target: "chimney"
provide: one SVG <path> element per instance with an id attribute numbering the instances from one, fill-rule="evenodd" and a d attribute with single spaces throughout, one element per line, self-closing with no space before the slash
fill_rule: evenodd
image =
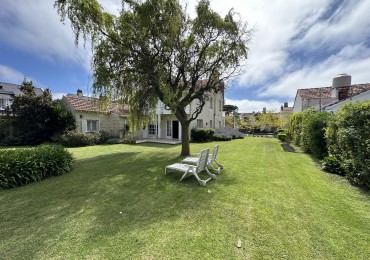
<path id="1" fill-rule="evenodd" d="M 282 112 L 284 108 L 282 104 L 281 106 L 281 110 Z"/>
<path id="2" fill-rule="evenodd" d="M 81 89 L 78 89 L 77 91 L 77 95 L 78 97 L 82 97 L 83 95 L 83 93 Z"/>
<path id="3" fill-rule="evenodd" d="M 351 76 L 344 73 L 340 74 L 338 74 L 332 81 L 332 88 L 331 98 L 339 100 L 344 99 L 347 97 L 349 88 L 351 85 Z"/>
<path id="4" fill-rule="evenodd" d="M 263 113 L 266 114 L 266 107 L 263 108 Z"/>
<path id="5" fill-rule="evenodd" d="M 284 107 L 288 107 L 288 102 L 284 102 Z"/>

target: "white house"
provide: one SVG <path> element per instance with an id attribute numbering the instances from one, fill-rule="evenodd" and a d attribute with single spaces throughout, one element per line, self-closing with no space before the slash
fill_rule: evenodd
<path id="1" fill-rule="evenodd" d="M 181 125 L 177 118 L 170 110 L 166 109 L 163 103 L 159 102 L 156 109 L 156 118 L 143 129 L 143 130 L 136 134 L 136 139 L 171 139 L 180 140 L 182 139 L 181 132 Z M 214 128 L 212 129 L 220 128 L 225 126 L 225 112 L 223 112 L 224 98 L 224 91 L 220 91 L 217 93 L 207 94 L 206 102 L 201 113 L 198 115 L 197 119 L 190 123 L 190 132 L 192 128 Z M 186 108 L 187 115 L 190 117 L 197 107 L 197 100 L 193 100 Z"/>
<path id="2" fill-rule="evenodd" d="M 346 74 L 339 74 L 337 77 L 333 78 L 333 82 L 332 86 L 319 88 L 299 89 L 297 91 L 293 108 L 293 113 L 299 112 L 304 110 L 310 107 L 314 107 L 316 110 L 323 111 L 337 111 L 339 107 L 345 103 L 352 101 L 361 100 L 369 100 L 369 93 L 366 94 L 365 92 L 369 92 L 370 88 L 370 83 L 362 84 L 351 84 L 351 76 Z"/>
<path id="3" fill-rule="evenodd" d="M 79 132 L 94 132 L 105 131 L 119 136 L 123 129 L 128 123 L 129 107 L 116 104 L 112 104 L 109 108 L 102 109 L 100 105 L 99 99 L 85 96 L 83 96 L 82 91 L 78 89 L 77 94 L 68 94 L 62 98 L 62 104 L 64 108 L 72 113 L 76 120 L 76 130 Z M 166 109 L 163 103 L 158 102 L 155 115 L 155 119 L 141 130 L 133 134 L 137 140 L 146 139 L 166 139 L 181 140 L 181 125 L 177 118 L 170 110 Z M 224 96 L 223 90 L 217 93 L 207 94 L 206 102 L 201 113 L 199 114 L 197 119 L 191 122 L 190 129 L 197 127 L 218 128 L 225 126 L 225 112 L 223 112 Z M 186 111 L 189 117 L 190 117 L 197 107 L 197 102 L 195 99 L 191 104 L 186 107 Z"/>
<path id="4" fill-rule="evenodd" d="M 370 89 L 366 91 L 355 96 L 336 102 L 335 102 L 324 107 L 324 111 L 326 111 L 336 113 L 342 105 L 343 105 L 350 102 L 357 102 L 366 100 L 370 100 Z"/>

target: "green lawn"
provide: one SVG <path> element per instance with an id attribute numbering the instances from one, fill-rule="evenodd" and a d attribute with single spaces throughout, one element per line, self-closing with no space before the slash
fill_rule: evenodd
<path id="1" fill-rule="evenodd" d="M 243 140 L 234 140 L 230 142 L 220 142 L 219 161 L 226 166 L 216 181 L 210 181 L 206 187 L 201 187 L 193 177 L 179 183 L 180 173 L 164 176 L 164 165 L 179 161 L 180 146 L 146 144 L 138 145 L 112 145 L 69 149 L 77 157 L 74 169 L 68 174 L 14 189 L 0 191 L 0 259 L 7 259 L 282 259 L 370 259 L 370 194 L 350 186 L 343 178 L 324 173 L 307 154 L 284 152 L 279 141 L 271 138 L 256 138 L 248 137 Z M 206 147 L 212 148 L 216 143 L 191 144 L 191 149 L 194 154 Z M 241 248 L 236 247 L 238 240 L 242 241 Z"/>

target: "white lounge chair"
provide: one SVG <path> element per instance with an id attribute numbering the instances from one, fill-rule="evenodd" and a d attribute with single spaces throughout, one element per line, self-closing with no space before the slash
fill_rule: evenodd
<path id="1" fill-rule="evenodd" d="M 180 163 L 176 163 L 165 167 L 165 174 L 167 174 L 167 170 L 169 169 L 177 171 L 181 171 L 184 172 L 184 173 L 180 180 L 181 181 L 184 179 L 193 175 L 197 180 L 201 186 L 205 186 L 208 181 L 212 179 L 216 179 L 216 175 L 210 173 L 206 166 L 207 164 L 207 160 L 209 153 L 209 149 L 204 149 L 206 150 L 202 150 L 198 159 L 196 166 L 194 165 Z M 211 177 L 206 180 L 202 180 L 197 174 L 203 171 L 207 171 L 205 172 Z"/>
<path id="2" fill-rule="evenodd" d="M 210 166 L 218 175 L 224 167 L 224 166 L 216 161 L 216 159 L 218 152 L 219 145 L 216 145 L 214 148 L 213 153 L 208 156 L 207 166 Z M 197 163 L 199 159 L 198 157 L 188 157 L 183 160 L 182 159 L 182 163 L 191 164 L 197 164 Z M 216 169 L 213 164 L 213 163 L 217 164 L 218 168 Z"/>

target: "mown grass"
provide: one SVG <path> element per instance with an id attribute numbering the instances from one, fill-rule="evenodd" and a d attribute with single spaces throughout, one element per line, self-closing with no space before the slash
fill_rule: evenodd
<path id="1" fill-rule="evenodd" d="M 165 165 L 179 161 L 180 146 L 146 144 L 138 145 L 112 145 L 70 149 L 77 159 L 73 172 L 19 188 L 0 191 L 0 250 L 2 259 L 262 259 L 286 258 L 291 259 L 370 259 L 370 199 L 369 194 L 350 186 L 343 178 L 324 173 L 307 154 L 284 152 L 277 139 L 248 137 L 242 140 L 220 143 L 219 161 L 226 166 L 216 181 L 209 182 L 206 187 L 201 187 L 193 177 L 179 183 L 180 174 L 163 175 Z M 217 143 L 191 144 L 191 149 L 194 154 L 207 146 L 211 148 Z M 242 243 L 241 249 L 236 246 L 239 239 Z"/>

